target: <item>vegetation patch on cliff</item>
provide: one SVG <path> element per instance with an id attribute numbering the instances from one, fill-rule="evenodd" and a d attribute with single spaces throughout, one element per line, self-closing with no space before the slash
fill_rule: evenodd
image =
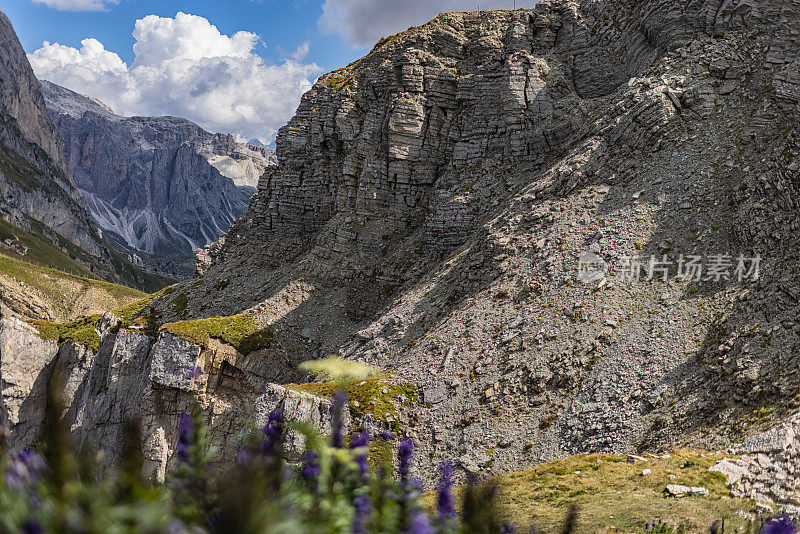
<path id="1" fill-rule="evenodd" d="M 335 392 L 340 389 L 347 393 L 350 413 L 356 420 L 368 414 L 375 419 L 386 423 L 395 430 L 399 430 L 400 426 L 397 411 L 397 403 L 406 405 L 419 404 L 420 396 L 418 389 L 412 385 L 396 384 L 391 383 L 386 377 L 377 377 L 358 380 L 349 380 L 341 382 L 321 382 L 291 385 L 288 387 L 322 397 L 332 397 Z"/>
<path id="2" fill-rule="evenodd" d="M 93 278 L 91 271 L 73 260 L 66 254 L 54 246 L 19 228 L 0 218 L 0 251 L 7 257 L 44 267 L 51 266 L 58 270 L 75 275 Z"/>
<path id="3" fill-rule="evenodd" d="M 45 267 L 12 256 L 3 248 L 0 257 L 0 300 L 8 291 L 8 297 L 12 300 L 37 302 L 44 310 L 29 318 L 35 319 L 46 318 L 57 322 L 71 320 L 83 315 L 89 315 L 127 305 L 146 297 L 146 293 L 116 284 L 63 272 L 60 268 L 67 268 L 68 263 L 58 262 L 52 263 L 56 268 Z M 0 220 L 0 242 L 2 238 L 4 226 Z M 15 310 L 22 315 L 27 315 L 24 311 Z M 62 260 L 69 261 L 64 254 Z M 13 302 L 8 303 L 14 309 Z"/>
<path id="4" fill-rule="evenodd" d="M 336 92 L 340 91 L 344 88 L 351 85 L 354 78 L 352 73 L 348 74 L 346 69 L 341 69 L 331 73 L 323 78 L 320 82 L 323 86 L 330 88 Z"/>
<path id="5" fill-rule="evenodd" d="M 98 314 L 63 323 L 56 323 L 39 320 L 28 323 L 36 327 L 41 337 L 48 340 L 56 341 L 60 346 L 70 340 L 79 345 L 91 350 L 96 354 L 99 350 L 99 346 L 100 338 L 95 329 L 95 326 L 102 316 Z"/>
<path id="6" fill-rule="evenodd" d="M 176 336 L 206 348 L 211 338 L 217 339 L 232 346 L 238 351 L 245 355 L 258 350 L 270 347 L 274 338 L 273 328 L 263 327 L 258 324 L 254 314 L 250 312 L 244 312 L 233 316 L 209 318 L 168 323 L 161 326 L 161 331 L 168 332 Z"/>

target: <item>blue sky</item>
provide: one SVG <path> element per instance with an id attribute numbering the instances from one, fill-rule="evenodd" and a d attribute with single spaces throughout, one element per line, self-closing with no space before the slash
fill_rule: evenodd
<path id="1" fill-rule="evenodd" d="M 334 70 L 366 54 L 370 46 L 355 47 L 347 43 L 342 35 L 334 34 L 322 34 L 318 28 L 318 21 L 323 13 L 320 0 L 124 0 L 104 12 L 78 11 L 60 11 L 29 0 L 0 0 L 0 8 L 11 20 L 25 50 L 30 53 L 42 46 L 43 41 L 57 42 L 79 48 L 81 40 L 93 36 L 127 62 L 133 61 L 133 38 L 131 34 L 136 20 L 150 14 L 173 18 L 180 11 L 204 17 L 219 28 L 220 32 L 228 35 L 244 30 L 259 34 L 264 44 L 259 44 L 255 52 L 273 63 L 281 60 L 306 41 L 310 44 L 307 59 L 318 64 L 326 71 Z"/>
<path id="2" fill-rule="evenodd" d="M 444 11 L 468 11 L 480 8 L 505 9 L 513 6 L 513 0 L 0 0 L 0 8 L 11 20 L 37 76 L 101 100 L 122 115 L 173 115 L 190 119 L 209 131 L 235 134 L 241 140 L 256 138 L 268 144 L 293 114 L 302 94 L 310 89 L 317 77 L 365 55 L 381 37 L 418 25 Z M 516 0 L 517 7 L 531 7 L 538 0 Z"/>

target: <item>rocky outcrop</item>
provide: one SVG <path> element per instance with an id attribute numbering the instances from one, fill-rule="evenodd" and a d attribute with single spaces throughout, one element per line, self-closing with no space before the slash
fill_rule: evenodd
<path id="1" fill-rule="evenodd" d="M 204 250 L 199 276 L 156 303 L 166 318 L 230 315 L 248 307 L 285 336 L 295 335 L 294 358 L 305 359 L 333 353 L 375 364 L 423 390 L 426 405 L 406 407 L 405 428 L 419 439 L 422 465 L 431 467 L 444 458 L 458 458 L 462 471 L 488 474 L 583 451 L 633 452 L 689 442 L 699 447 L 726 447 L 741 429 L 739 420 L 762 403 L 775 403 L 783 414 L 800 381 L 797 370 L 797 255 L 798 132 L 795 64 L 800 48 L 790 36 L 800 29 L 800 14 L 793 1 L 542 1 L 532 10 L 442 14 L 429 23 L 380 42 L 368 56 L 319 79 L 277 138 L 278 166 L 264 174 L 249 208 L 220 242 Z M 596 279 L 579 277 L 586 255 L 604 269 Z M 701 276 L 685 276 L 686 259 L 701 256 Z M 760 257 L 760 270 L 749 269 L 745 259 Z"/>
<path id="2" fill-rule="evenodd" d="M 63 144 L 53 123 L 48 116 L 44 100 L 40 91 L 38 82 L 10 22 L 4 13 L 0 13 L 0 57 L 4 58 L 0 71 L 0 78 L 3 82 L 0 88 L 0 111 L 6 121 L 13 120 L 20 136 L 24 140 L 41 148 L 59 169 L 65 170 L 65 163 L 62 153 Z M 63 180 L 62 186 L 69 190 L 71 183 L 65 176 L 57 176 Z M 11 149 L 23 148 L 11 145 Z M 9 142 L 4 141 L 8 146 Z"/>
<path id="3" fill-rule="evenodd" d="M 793 514 L 800 513 L 800 485 L 797 474 L 800 469 L 800 438 L 798 432 L 800 417 L 796 414 L 769 430 L 751 436 L 731 450 L 737 457 L 723 459 L 713 466 L 710 470 L 725 475 L 731 487 L 734 496 L 752 499 Z"/>
<path id="4" fill-rule="evenodd" d="M 117 463 L 125 449 L 126 424 L 138 423 L 145 460 L 144 475 L 162 481 L 175 453 L 180 415 L 191 411 L 194 402 L 199 403 L 205 420 L 210 426 L 212 443 L 220 449 L 223 461 L 232 461 L 249 422 L 259 428 L 266 423 L 270 411 L 281 405 L 287 419 L 312 424 L 328 435 L 331 431 L 331 409 L 330 400 L 275 384 L 275 380 L 285 381 L 300 375 L 284 366 L 274 352 L 266 349 L 243 355 L 219 343 L 204 348 L 164 332 L 155 340 L 135 331 L 118 327 L 118 319 L 108 313 L 96 326 L 101 338 L 98 353 L 70 341 L 60 346 L 40 339 L 34 328 L 16 319 L 0 318 L 0 378 L 3 388 L 0 404 L 0 424 L 10 448 L 28 447 L 41 435 L 47 387 L 55 386 L 63 398 L 63 420 L 79 448 L 85 451 L 103 450 L 103 462 Z M 302 452 L 305 442 L 300 434 L 290 432 L 287 441 L 287 452 L 295 455 Z M 350 424 L 349 415 L 345 412 L 344 425 Z"/>
<path id="5" fill-rule="evenodd" d="M 34 328 L 17 319 L 0 317 L 0 382 L 2 386 L 0 397 L 0 430 L 9 443 L 21 443 L 30 444 L 39 434 L 44 417 L 48 383 L 53 361 L 58 353 L 58 348 L 55 343 L 41 339 Z"/>
<path id="6" fill-rule="evenodd" d="M 188 120 L 172 117 L 119 117 L 103 103 L 43 80 L 42 87 L 49 112 L 65 141 L 64 152 L 69 169 L 94 220 L 113 245 L 125 252 L 135 254 L 150 267 L 170 275 L 191 273 L 191 254 L 224 234 L 236 217 L 244 211 L 259 177 L 273 162 L 273 153 L 264 147 L 238 143 L 230 135 L 210 134 Z M 176 257 L 170 266 L 164 256 Z"/>

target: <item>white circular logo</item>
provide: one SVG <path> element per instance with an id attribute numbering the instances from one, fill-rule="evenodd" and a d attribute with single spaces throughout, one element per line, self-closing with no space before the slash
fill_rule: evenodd
<path id="1" fill-rule="evenodd" d="M 600 281 L 605 278 L 608 271 L 608 266 L 604 259 L 594 252 L 588 251 L 583 251 L 579 257 L 579 268 L 577 278 L 584 283 L 589 284 Z"/>

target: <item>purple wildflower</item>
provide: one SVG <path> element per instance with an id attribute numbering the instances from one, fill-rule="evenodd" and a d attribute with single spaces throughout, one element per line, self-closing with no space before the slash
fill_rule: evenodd
<path id="1" fill-rule="evenodd" d="M 21 525 L 20 532 L 24 534 L 44 534 L 44 529 L 39 523 L 34 520 L 27 520 Z"/>
<path id="2" fill-rule="evenodd" d="M 428 516 L 422 511 L 416 508 L 412 513 L 407 527 L 404 532 L 406 534 L 435 534 L 435 530 L 431 525 Z"/>
<path id="3" fill-rule="evenodd" d="M 366 452 L 358 453 L 354 456 L 359 469 L 359 473 L 362 481 L 366 481 L 366 478 L 369 472 L 368 456 Z M 364 431 L 364 432 L 354 434 L 351 439 L 350 446 L 351 449 L 360 449 L 366 447 L 371 439 L 368 432 Z"/>
<path id="4" fill-rule="evenodd" d="M 236 452 L 235 463 L 238 466 L 243 467 L 249 465 L 252 457 L 250 453 L 244 448 L 240 447 Z"/>
<path id="5" fill-rule="evenodd" d="M 790 517 L 785 516 L 781 516 L 772 519 L 763 526 L 761 530 L 761 534 L 797 534 L 798 531 L 796 526 Z"/>
<path id="6" fill-rule="evenodd" d="M 353 434 L 350 444 L 350 448 L 353 449 L 359 448 L 367 446 L 370 440 L 370 436 L 368 432 L 365 431 L 363 432 Z"/>
<path id="7" fill-rule="evenodd" d="M 186 378 L 193 381 L 198 378 L 204 374 L 203 368 L 197 365 L 196 365 L 186 371 Z"/>
<path id="8" fill-rule="evenodd" d="M 30 449 L 24 449 L 13 454 L 6 471 L 6 481 L 9 487 L 17 489 L 21 489 L 27 485 L 36 483 L 46 470 L 46 465 L 44 459 L 41 455 Z"/>
<path id="9" fill-rule="evenodd" d="M 190 415 L 185 413 L 181 415 L 179 422 L 179 438 L 176 450 L 179 459 L 183 462 L 190 463 L 189 452 L 190 447 L 194 444 L 194 421 Z"/>
<path id="10" fill-rule="evenodd" d="M 439 465 L 440 479 L 437 487 L 438 495 L 437 504 L 439 521 L 444 523 L 456 517 L 455 502 L 452 494 L 454 467 L 452 462 L 444 462 Z"/>
<path id="11" fill-rule="evenodd" d="M 310 450 L 305 452 L 299 459 L 304 463 L 300 473 L 301 478 L 302 478 L 310 483 L 314 491 L 316 492 L 318 483 L 318 478 L 321 473 L 321 468 L 318 462 L 319 458 L 318 454 L 315 452 Z"/>
<path id="12" fill-rule="evenodd" d="M 407 484 L 410 471 L 412 456 L 413 458 L 414 441 L 410 438 L 406 438 L 401 441 L 398 451 L 399 463 L 399 470 L 401 485 L 404 486 Z"/>
<path id="13" fill-rule="evenodd" d="M 379 434 L 379 438 L 384 441 L 390 441 L 394 439 L 394 436 L 392 432 L 388 430 L 384 430 Z"/>
<path id="14" fill-rule="evenodd" d="M 263 428 L 263 433 L 264 437 L 260 446 L 260 450 L 263 456 L 267 459 L 271 459 L 280 444 L 283 432 L 283 409 L 279 406 L 270 412 L 267 423 Z"/>
<path id="15" fill-rule="evenodd" d="M 503 523 L 500 527 L 500 534 L 515 534 L 516 530 L 515 526 L 511 523 Z"/>
<path id="16" fill-rule="evenodd" d="M 367 534 L 367 526 L 366 524 L 372 510 L 372 503 L 370 497 L 366 494 L 359 494 L 354 498 L 353 503 L 355 511 L 355 515 L 352 526 L 352 530 L 353 534 Z"/>
<path id="17" fill-rule="evenodd" d="M 187 529 L 183 522 L 178 519 L 172 519 L 167 527 L 167 534 L 181 534 L 186 533 Z"/>
<path id="18" fill-rule="evenodd" d="M 409 502 L 413 501 L 423 494 L 423 484 L 421 478 L 415 477 L 410 480 L 406 486 L 406 498 Z"/>
<path id="19" fill-rule="evenodd" d="M 334 393 L 332 403 L 332 428 L 331 445 L 336 448 L 342 448 L 343 444 L 343 416 L 344 408 L 347 402 L 347 393 L 340 390 Z"/>

